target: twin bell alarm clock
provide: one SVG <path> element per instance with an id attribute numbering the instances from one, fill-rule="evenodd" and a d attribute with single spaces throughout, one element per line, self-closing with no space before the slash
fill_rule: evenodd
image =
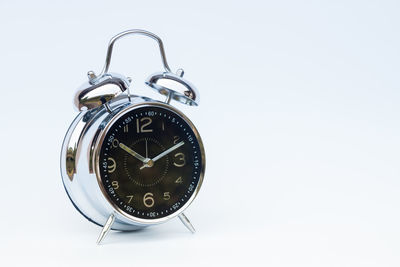
<path id="1" fill-rule="evenodd" d="M 162 41 L 155 34 L 142 30 L 128 30 L 113 37 L 109 44 L 104 68 L 98 76 L 92 71 L 88 72 L 88 81 L 81 86 L 75 95 L 74 103 L 79 112 L 67 131 L 62 147 L 61 158 L 61 175 L 66 192 L 75 208 L 90 221 L 102 227 L 97 243 L 102 241 L 110 229 L 121 231 L 130 231 L 162 223 L 177 216 L 192 233 L 194 228 L 183 212 L 193 201 L 200 189 L 203 180 L 205 168 L 205 153 L 199 133 L 191 121 L 180 111 L 171 104 L 175 101 L 191 106 L 197 106 L 199 102 L 199 94 L 195 87 L 183 78 L 184 72 L 181 68 L 174 74 L 168 65 Z M 165 101 L 157 101 L 145 96 L 130 94 L 131 79 L 124 75 L 108 72 L 114 44 L 118 39 L 130 35 L 142 35 L 154 39 L 159 44 L 164 71 L 153 74 L 144 82 L 147 86 L 165 96 Z"/>

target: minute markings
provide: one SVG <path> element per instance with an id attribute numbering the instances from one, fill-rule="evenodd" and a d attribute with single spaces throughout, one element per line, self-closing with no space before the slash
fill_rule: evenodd
<path id="1" fill-rule="evenodd" d="M 119 141 L 119 146 L 113 147 L 111 143 L 106 147 L 110 148 L 108 155 L 116 160 L 118 166 L 109 180 L 105 179 L 106 170 L 104 168 L 101 174 L 104 185 L 108 187 L 114 179 L 118 180 L 119 188 L 112 191 L 107 191 L 113 201 L 124 211 L 134 216 L 147 219 L 164 217 L 180 208 L 193 195 L 193 190 L 188 190 L 190 185 L 197 185 L 199 175 L 194 164 L 197 159 L 196 154 L 200 154 L 199 145 L 191 128 L 181 117 L 169 110 L 157 107 L 147 107 L 131 111 L 118 118 L 110 128 L 105 138 L 106 141 L 111 135 Z M 124 170 L 124 159 L 126 159 L 126 168 L 135 175 L 134 179 L 139 179 L 144 183 L 134 184 Z M 157 183 L 152 185 L 151 181 L 161 177 L 165 169 L 167 169 L 165 176 Z M 123 125 L 128 125 L 128 131 L 114 131 L 116 127 L 127 127 Z M 152 132 L 140 130 L 144 122 L 146 126 L 142 130 L 153 130 Z M 103 145 L 100 154 L 105 156 L 105 149 Z M 178 135 L 181 140 L 175 143 L 174 138 Z M 174 183 L 180 177 L 182 177 L 182 183 Z M 152 204 L 154 198 L 154 206 L 146 207 L 143 201 L 148 205 Z M 185 166 L 181 158 L 181 153 L 185 158 Z M 151 124 L 148 118 L 141 121 L 142 117 L 151 118 Z M 133 196 L 128 205 L 128 196 Z M 139 127 L 135 125 L 139 118 Z M 144 199 L 145 193 L 151 193 Z M 131 150 L 136 153 L 131 153 L 125 150 Z M 130 122 L 124 122 L 129 117 Z M 195 145 L 185 145 L 187 143 Z M 118 197 L 120 201 L 116 201 Z"/>

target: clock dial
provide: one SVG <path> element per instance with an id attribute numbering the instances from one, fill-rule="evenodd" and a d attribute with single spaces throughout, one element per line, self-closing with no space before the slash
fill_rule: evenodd
<path id="1" fill-rule="evenodd" d="M 112 121 L 102 140 L 98 157 L 98 168 L 102 187 L 113 204 L 128 215 L 143 219 L 156 219 L 165 217 L 174 213 L 185 205 L 191 199 L 202 178 L 204 159 L 202 144 L 198 134 L 194 127 L 188 120 L 171 109 L 159 104 L 153 104 L 129 109 Z"/>

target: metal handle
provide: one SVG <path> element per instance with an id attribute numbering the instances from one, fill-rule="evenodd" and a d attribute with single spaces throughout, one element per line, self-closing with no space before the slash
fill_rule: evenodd
<path id="1" fill-rule="evenodd" d="M 161 57 L 164 67 L 164 68 L 167 72 L 171 72 L 170 68 L 168 65 L 162 41 L 158 36 L 150 32 L 144 30 L 136 29 L 131 29 L 133 30 L 128 30 L 120 33 L 114 36 L 110 41 L 108 47 L 106 59 L 105 64 L 101 73 L 100 76 L 108 72 L 108 71 L 110 64 L 114 43 L 123 36 L 137 34 L 146 36 L 156 40 L 159 46 Z"/>

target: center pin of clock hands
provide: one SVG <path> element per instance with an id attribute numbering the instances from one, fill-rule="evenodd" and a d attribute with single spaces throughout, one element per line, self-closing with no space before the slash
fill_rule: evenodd
<path id="1" fill-rule="evenodd" d="M 160 159 L 178 148 L 183 145 L 184 145 L 184 141 L 179 142 L 179 143 L 164 151 L 152 159 L 146 158 L 148 159 L 145 159 L 144 164 L 141 168 L 140 166 L 141 171 L 143 168 L 152 167 L 154 164 L 154 162 Z"/>

